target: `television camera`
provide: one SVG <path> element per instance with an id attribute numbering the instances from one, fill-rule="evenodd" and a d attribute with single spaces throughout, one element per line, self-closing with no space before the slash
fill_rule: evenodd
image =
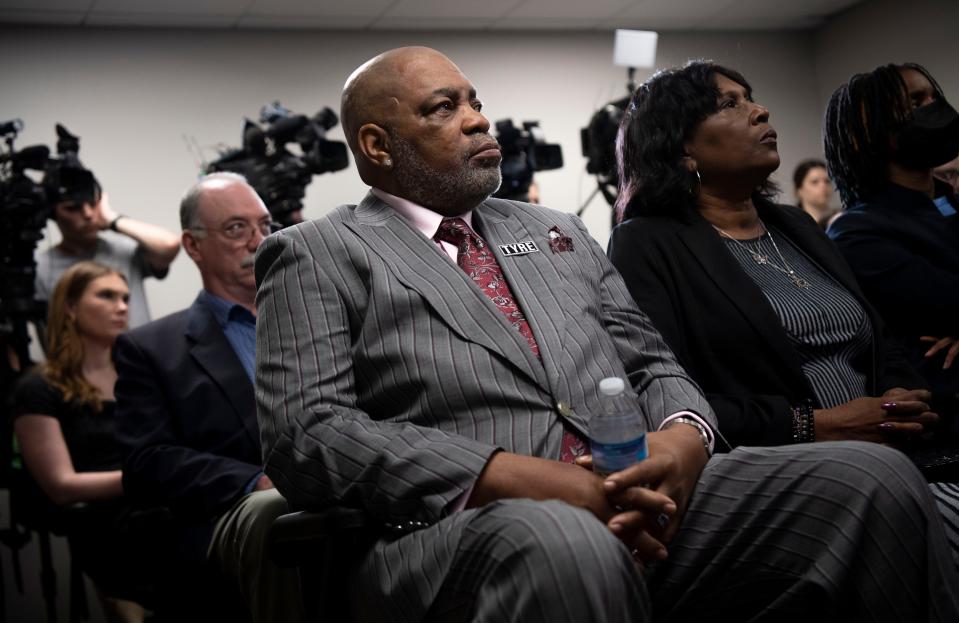
<path id="1" fill-rule="evenodd" d="M 243 122 L 242 147 L 221 152 L 220 157 L 204 166 L 205 172 L 229 171 L 243 175 L 264 201 L 274 220 L 285 226 L 301 222 L 305 189 L 315 175 L 341 170 L 349 165 L 345 142 L 328 140 L 325 134 L 338 123 L 338 116 L 327 106 L 311 117 L 293 113 L 276 101 L 261 109 L 259 124 L 248 119 Z M 298 153 L 288 148 L 295 145 Z"/>
<path id="2" fill-rule="evenodd" d="M 57 142 L 57 157 L 51 157 L 49 148 L 43 145 L 32 145 L 17 151 L 14 147 L 15 138 L 23 128 L 22 120 L 16 119 L 0 123 L 3 146 L 0 150 L 0 254 L 3 260 L 0 270 L 0 338 L 16 355 L 21 365 L 29 361 L 27 323 L 34 322 L 42 339 L 47 303 L 35 300 L 36 265 L 34 255 L 47 221 L 57 203 L 68 201 L 95 203 L 99 199 L 100 188 L 92 172 L 85 168 L 78 158 L 79 139 L 60 124 L 56 124 Z"/>
<path id="3" fill-rule="evenodd" d="M 500 145 L 502 156 L 501 168 L 502 176 L 502 184 L 494 196 L 501 198 L 528 201 L 529 188 L 535 171 L 550 170 L 561 168 L 564 163 L 560 144 L 547 144 L 537 121 L 524 121 L 521 128 L 516 127 L 510 119 L 495 122 L 496 137 Z"/>

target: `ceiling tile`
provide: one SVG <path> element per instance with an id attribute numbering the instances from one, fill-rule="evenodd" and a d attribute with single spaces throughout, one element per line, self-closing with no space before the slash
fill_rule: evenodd
<path id="1" fill-rule="evenodd" d="M 251 15 L 288 16 L 368 16 L 375 17 L 381 15 L 395 0 L 349 0 L 349 2 L 311 2 L 307 0 L 248 0 L 246 12 Z"/>
<path id="2" fill-rule="evenodd" d="M 802 2 L 780 3 L 772 11 L 768 0 L 739 0 L 722 9 L 715 17 L 724 20 L 737 19 L 741 18 L 745 20 L 766 19 L 812 18 L 818 20 L 842 10 L 860 0 L 806 0 Z"/>
<path id="3" fill-rule="evenodd" d="M 511 0 L 347 0 L 0 0 L 0 21 L 12 23 L 231 28 L 239 24 L 246 28 L 285 28 L 409 30 L 602 30 L 629 28 L 664 30 L 768 30 L 810 28 L 822 22 L 823 18 L 845 9 L 864 0 L 806 0 L 788 3 L 765 0 Z"/>
<path id="4" fill-rule="evenodd" d="M 691 23 L 697 23 L 710 17 L 735 0 L 643 0 L 633 3 L 614 17 L 626 20 L 633 19 L 684 19 Z M 775 4 L 771 8 L 775 10 Z"/>
<path id="5" fill-rule="evenodd" d="M 631 4 L 631 0 L 590 0 L 586 3 L 582 0 L 524 0 L 506 15 L 507 19 L 520 18 L 552 20 L 558 18 L 580 18 L 588 22 L 594 23 L 604 18 L 613 17 Z"/>
<path id="6" fill-rule="evenodd" d="M 415 18 L 494 18 L 503 16 L 517 4 L 517 0 L 485 0 L 481 2 L 472 1 L 462 2 L 452 2 L 448 0 L 399 0 L 384 13 L 384 17 L 408 19 Z M 471 24 L 464 24 L 462 28 L 470 28 Z"/>
<path id="7" fill-rule="evenodd" d="M 421 30 L 425 31 L 436 30 L 488 30 L 492 25 L 494 20 L 490 18 L 483 19 L 477 18 L 466 19 L 462 18 L 439 18 L 435 19 L 413 18 L 381 18 L 369 27 L 374 30 Z"/>
<path id="8" fill-rule="evenodd" d="M 87 18 L 85 24 L 92 26 L 126 26 L 149 27 L 176 27 L 199 28 L 232 28 L 237 20 L 236 16 L 226 15 L 171 14 L 167 13 L 160 14 L 138 13 L 90 13 Z"/>
<path id="9" fill-rule="evenodd" d="M 601 20 L 595 18 L 523 18 L 510 16 L 496 20 L 492 26 L 494 30 L 591 30 L 598 27 Z"/>
<path id="10" fill-rule="evenodd" d="M 86 12 L 70 11 L 34 11 L 8 10 L 0 8 L 0 24 L 38 24 L 61 25 L 82 25 Z"/>
<path id="11" fill-rule="evenodd" d="M 20 9 L 38 13 L 46 11 L 67 11 L 86 12 L 95 0 L 0 0 L 0 10 L 9 9 Z"/>
<path id="12" fill-rule="evenodd" d="M 603 20 L 599 23 L 598 28 L 607 30 L 620 29 L 630 29 L 659 31 L 664 30 L 692 30 L 698 27 L 704 20 L 679 17 L 666 18 L 660 17 L 633 17 L 631 18 L 618 18 L 611 20 Z"/>
<path id="13" fill-rule="evenodd" d="M 371 17 L 323 16 L 308 15 L 304 16 L 288 15 L 279 16 L 271 15 L 247 15 L 240 18 L 235 25 L 239 28 L 260 29 L 305 29 L 328 30 L 349 30 L 364 29 L 370 25 L 375 18 Z"/>
<path id="14" fill-rule="evenodd" d="M 786 17 L 782 18 L 772 17 L 764 17 L 755 19 L 731 18 L 714 18 L 700 23 L 694 30 L 711 31 L 779 31 L 800 30 L 813 27 L 821 20 L 811 18 Z"/>
<path id="15" fill-rule="evenodd" d="M 241 15 L 249 4 L 249 0 L 161 0 L 96 0 L 95 4 L 92 9 L 91 14 L 104 13 L 119 14 L 123 13 L 160 15 L 161 14 L 194 15 Z"/>

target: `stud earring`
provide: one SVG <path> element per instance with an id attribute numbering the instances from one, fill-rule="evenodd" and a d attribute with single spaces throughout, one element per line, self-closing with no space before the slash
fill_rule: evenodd
<path id="1" fill-rule="evenodd" d="M 387 158 L 384 162 L 385 166 L 390 167 L 392 166 L 392 160 L 389 158 Z"/>

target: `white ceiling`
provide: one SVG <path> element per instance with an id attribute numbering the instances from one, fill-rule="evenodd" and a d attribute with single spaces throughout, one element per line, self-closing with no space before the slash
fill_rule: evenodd
<path id="1" fill-rule="evenodd" d="M 797 30 L 813 28 L 830 16 L 864 0 L 544 0 L 94 0 L 0 0 L 0 23 L 88 26 L 253 29 L 265 28 L 351 30 L 607 30 L 615 28 L 631 28 L 657 30 Z"/>

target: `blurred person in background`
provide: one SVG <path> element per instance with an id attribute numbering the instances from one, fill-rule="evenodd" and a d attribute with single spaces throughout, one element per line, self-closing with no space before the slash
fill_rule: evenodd
<path id="1" fill-rule="evenodd" d="M 540 189 L 538 184 L 534 179 L 530 184 L 528 191 L 528 195 L 527 202 L 533 204 L 540 204 L 541 202 Z"/>
<path id="2" fill-rule="evenodd" d="M 833 193 L 833 186 L 828 174 L 825 162 L 813 158 L 802 162 L 797 166 L 793 174 L 794 190 L 800 208 L 811 216 L 825 230 L 829 222 L 838 212 L 830 203 Z"/>
<path id="3" fill-rule="evenodd" d="M 932 172 L 936 178 L 949 185 L 952 189 L 952 194 L 959 194 L 959 156 L 957 158 L 935 168 Z"/>
<path id="4" fill-rule="evenodd" d="M 54 289 L 48 311 L 49 359 L 42 367 L 23 376 L 14 393 L 14 428 L 28 472 L 52 504 L 60 508 L 84 502 L 90 507 L 67 517 L 71 553 L 96 586 L 108 621 L 143 621 L 143 608 L 133 601 L 142 598 L 149 589 L 145 571 L 149 558 L 128 522 L 134 512 L 122 494 L 120 447 L 114 426 L 114 384 L 117 376 L 111 352 L 116 339 L 128 327 L 129 287 L 121 272 L 96 262 L 82 261 L 69 268 Z"/>
<path id="5" fill-rule="evenodd" d="M 38 252 L 36 256 L 36 299 L 49 300 L 53 289 L 62 274 L 77 261 L 91 260 L 112 267 L 125 276 L 129 284 L 130 292 L 129 324 L 133 328 L 150 321 L 150 314 L 142 281 L 148 277 L 163 279 L 179 251 L 179 240 L 176 234 L 166 229 L 116 212 L 112 207 L 106 193 L 94 182 L 92 189 L 66 189 L 54 204 L 51 215 L 63 238 L 57 245 Z"/>

